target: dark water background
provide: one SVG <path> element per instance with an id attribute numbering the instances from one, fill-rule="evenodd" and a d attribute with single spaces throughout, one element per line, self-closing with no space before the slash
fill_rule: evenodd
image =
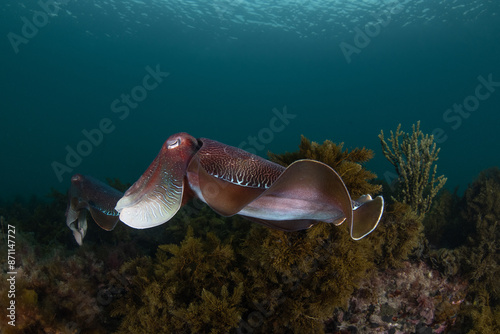
<path id="1" fill-rule="evenodd" d="M 387 132 L 401 123 L 407 132 L 413 123 L 421 119 L 423 132 L 438 131 L 441 150 L 437 173 L 448 176 L 448 188 L 460 185 L 462 191 L 482 169 L 500 164 L 500 1 L 490 1 L 251 1 L 46 1 L 48 11 L 35 1 L 5 1 L 0 4 L 0 74 L 0 181 L 0 198 L 8 199 L 16 195 L 47 194 L 51 186 L 64 192 L 73 173 L 91 174 L 98 178 L 117 177 L 127 182 L 134 182 L 154 158 L 166 138 L 176 132 L 185 131 L 196 137 L 207 137 L 227 144 L 249 148 L 248 137 L 255 136 L 258 142 L 257 153 L 264 156 L 268 150 L 279 152 L 296 150 L 301 133 L 315 141 L 345 142 L 346 147 L 366 146 L 375 150 L 377 156 L 367 165 L 383 179 L 394 169 L 383 157 L 377 136 L 382 128 Z M 123 94 L 139 93 L 148 67 L 170 73 L 125 115 L 123 102 L 117 103 L 113 112 L 112 103 Z M 104 118 L 109 133 L 94 137 L 95 144 L 81 144 L 86 138 L 82 131 L 98 128 Z M 463 104 L 465 100 L 473 106 L 467 118 L 451 112 L 448 122 L 442 116 L 455 104 Z M 480 88 L 481 100 L 474 98 L 480 77 L 498 82 L 497 87 Z M 347 60 L 341 49 L 342 42 L 360 48 Z M 87 155 L 66 163 L 67 150 L 79 149 Z M 290 116 L 286 125 L 273 121 L 276 111 L 283 113 L 284 107 Z M 372 36 L 364 39 L 358 33 L 367 29 Z M 57 177 L 54 168 L 63 166 Z M 38 24 L 36 33 L 28 28 Z"/>

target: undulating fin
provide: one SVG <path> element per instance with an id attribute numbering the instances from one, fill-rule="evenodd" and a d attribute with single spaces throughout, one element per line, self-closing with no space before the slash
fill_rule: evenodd
<path id="1" fill-rule="evenodd" d="M 164 223 L 172 218 L 180 208 L 185 198 L 183 198 L 185 177 L 187 166 L 198 149 L 198 143 L 196 139 L 191 136 L 184 133 L 180 133 L 170 137 L 164 144 L 158 155 L 148 168 L 144 174 L 127 190 L 125 194 L 118 202 L 115 209 L 120 213 L 120 220 L 131 227 L 141 229 L 153 227 Z"/>
<path id="2" fill-rule="evenodd" d="M 367 202 L 372 201 L 372 198 L 370 194 L 366 194 L 359 197 L 358 199 L 354 200 L 353 201 L 353 210 L 356 210 L 358 207 Z"/>
<path id="3" fill-rule="evenodd" d="M 81 245 L 86 234 L 87 228 L 86 210 L 90 211 L 93 218 L 97 224 L 106 230 L 112 230 L 119 220 L 118 215 L 114 208 L 118 200 L 122 197 L 123 193 L 92 177 L 79 174 L 75 174 L 71 180 L 71 186 L 68 194 L 69 198 L 69 202 L 66 214 L 66 221 L 67 225 L 72 231 L 77 242 Z"/>
<path id="4" fill-rule="evenodd" d="M 91 213 L 92 217 L 97 224 L 103 229 L 109 231 L 113 230 L 119 220 L 119 213 L 114 210 L 110 211 L 102 211 L 98 208 L 91 204 L 89 207 L 89 212 Z"/>
<path id="5" fill-rule="evenodd" d="M 342 217 L 335 219 L 330 222 L 329 220 L 328 223 L 331 223 L 335 225 L 335 226 L 339 226 L 340 225 L 344 222 L 346 218 L 345 217 Z"/>
<path id="6" fill-rule="evenodd" d="M 379 196 L 372 200 L 370 195 L 366 195 L 361 198 L 355 201 L 362 205 L 356 207 L 353 211 L 353 222 L 351 226 L 351 236 L 354 240 L 358 240 L 364 237 L 373 231 L 377 226 L 379 222 L 383 212 L 384 206 L 384 201 L 382 196 Z"/>
<path id="7" fill-rule="evenodd" d="M 298 160 L 291 164 L 270 187 L 262 195 L 249 205 L 249 207 L 261 207 L 261 211 L 273 212 L 277 219 L 265 219 L 270 221 L 269 226 L 277 226 L 276 220 L 282 220 L 279 224 L 279 229 L 291 231 L 310 227 L 309 221 L 324 221 L 338 225 L 345 221 L 351 226 L 352 220 L 352 212 L 351 199 L 349 193 L 340 177 L 332 168 L 325 164 L 314 160 Z M 283 210 L 294 210 L 294 217 L 288 220 L 282 218 Z M 250 209 L 245 211 L 251 213 Z"/>

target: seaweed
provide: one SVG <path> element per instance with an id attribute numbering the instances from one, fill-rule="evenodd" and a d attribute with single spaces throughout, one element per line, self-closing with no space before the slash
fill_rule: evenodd
<path id="1" fill-rule="evenodd" d="M 390 148 L 385 140 L 383 130 L 379 135 L 384 155 L 390 163 L 394 166 L 399 177 L 398 179 L 399 193 L 397 200 L 407 204 L 411 205 L 414 210 L 420 214 L 424 214 L 430 209 L 433 199 L 444 185 L 447 179 L 442 175 L 436 178 L 437 169 L 437 165 L 433 164 L 438 160 L 438 157 L 441 148 L 437 148 L 433 135 L 423 134 L 420 130 L 420 120 L 417 124 L 412 126 L 412 135 L 402 132 L 400 123 L 395 132 L 391 131 L 391 137 L 387 140 L 392 144 Z M 398 137 L 402 137 L 401 143 Z"/>
<path id="2" fill-rule="evenodd" d="M 180 245 L 161 245 L 154 260 L 148 257 L 138 258 L 127 263 L 121 268 L 121 273 L 130 279 L 130 293 L 115 303 L 113 316 L 125 315 L 117 333 L 144 332 L 177 333 L 224 333 L 238 324 L 242 310 L 239 304 L 243 293 L 243 276 L 234 265 L 236 255 L 230 244 L 221 242 L 213 233 L 207 233 L 206 238 L 197 238 L 193 236 L 193 231 L 190 227 L 186 236 Z"/>
<path id="3" fill-rule="evenodd" d="M 265 229 L 257 226 L 252 229 L 242 251 L 247 261 L 246 267 L 248 271 L 245 283 L 246 291 L 245 295 L 249 310 L 244 316 L 241 326 L 259 333 L 277 332 L 320 333 L 324 332 L 324 323 L 332 314 L 335 309 L 347 307 L 347 300 L 362 279 L 372 273 L 374 268 L 373 259 L 367 242 L 356 242 L 350 239 L 347 228 L 339 228 L 329 224 L 321 223 L 304 232 L 290 233 Z M 256 323 L 253 319 L 257 313 L 263 320 Z"/>
<path id="4" fill-rule="evenodd" d="M 8 318 L 4 317 L 0 320 L 0 329 L 6 333 L 31 333 L 67 331 L 71 328 L 87 331 L 97 330 L 104 331 L 101 318 L 104 308 L 98 301 L 98 286 L 108 281 L 104 264 L 90 249 L 82 249 L 76 254 L 70 255 L 60 246 L 52 249 L 46 257 L 42 258 L 36 255 L 40 248 L 30 235 L 16 234 L 16 250 L 18 262 L 16 263 L 15 288 L 16 318 L 14 327 L 7 324 Z M 9 286 L 1 284 L 0 289 L 0 297 L 3 306 L 8 303 L 6 290 Z M 0 276 L 4 283 L 10 275 L 3 272 Z"/>
<path id="5" fill-rule="evenodd" d="M 458 250 L 460 254 L 462 269 L 467 277 L 474 282 L 474 286 L 480 286 L 489 292 L 492 307 L 500 305 L 500 265 L 500 254 L 499 250 L 500 240 L 500 169 L 496 168 L 492 168 L 481 173 L 476 181 L 469 186 L 464 195 L 467 205 L 463 213 L 464 221 L 475 225 L 475 232 L 470 235 L 465 245 Z"/>
<path id="6" fill-rule="evenodd" d="M 302 135 L 298 151 L 281 154 L 268 153 L 270 160 L 280 164 L 286 166 L 299 159 L 310 159 L 320 161 L 330 166 L 341 176 L 353 199 L 365 194 L 377 194 L 382 190 L 382 186 L 368 182 L 376 178 L 376 175 L 363 167 L 363 164 L 373 158 L 374 154 L 372 150 L 364 148 L 344 149 L 344 143 L 336 144 L 329 140 L 325 140 L 322 145 L 311 141 Z"/>
<path id="7" fill-rule="evenodd" d="M 466 236 L 459 239 L 460 243 L 456 243 L 453 249 L 442 248 L 429 251 L 429 259 L 432 265 L 450 277 L 460 276 L 467 280 L 470 284 L 464 303 L 458 315 L 455 327 L 467 333 L 498 333 L 500 329 L 500 324 L 498 320 L 500 305 L 500 255 L 499 251 L 500 229 L 499 225 L 500 217 L 500 170 L 496 167 L 481 172 L 479 176 L 467 189 L 462 198 L 452 199 L 445 197 L 437 203 L 443 203 L 443 209 L 431 211 L 432 215 L 428 219 L 437 221 L 434 225 L 443 226 L 442 230 L 448 230 L 452 227 Z M 448 244 L 448 242 L 438 240 L 437 244 Z M 450 237 L 442 235 L 442 239 L 446 240 Z"/>
<path id="8" fill-rule="evenodd" d="M 466 204 L 465 199 L 457 195 L 458 188 L 456 188 L 453 193 L 446 189 L 440 192 L 434 201 L 431 210 L 425 216 L 423 222 L 425 235 L 430 244 L 435 247 L 445 247 L 451 249 L 455 248 L 463 244 L 467 238 L 474 230 L 473 224 L 463 224 L 463 219 L 460 213 Z"/>
<path id="9" fill-rule="evenodd" d="M 378 266 L 383 269 L 398 267 L 402 264 L 402 261 L 407 260 L 413 250 L 422 244 L 423 234 L 422 216 L 416 213 L 410 205 L 396 201 L 387 206 L 379 226 L 373 236 L 370 240 L 374 247 L 375 259 Z"/>
<path id="10" fill-rule="evenodd" d="M 356 247 L 346 228 L 341 229 L 327 224 L 319 224 L 306 232 L 290 233 L 272 230 L 257 225 L 253 226 L 242 244 L 237 248 L 232 247 L 230 238 L 224 242 L 209 232 L 203 237 L 194 237 L 193 229 L 188 227 L 188 233 L 180 245 L 161 245 L 155 258 L 140 258 L 127 263 L 120 272 L 131 280 L 130 292 L 114 304 L 113 316 L 123 317 L 118 333 L 132 332 L 199 333 L 226 333 L 237 328 L 250 327 L 256 332 L 281 332 L 322 333 L 323 322 L 330 317 L 335 308 L 344 306 L 360 280 L 373 269 L 369 247 Z M 257 314 L 263 321 L 256 322 L 253 317 Z"/>

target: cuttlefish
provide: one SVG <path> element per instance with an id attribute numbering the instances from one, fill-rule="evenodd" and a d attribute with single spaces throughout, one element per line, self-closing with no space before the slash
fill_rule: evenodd
<path id="1" fill-rule="evenodd" d="M 105 230 L 112 230 L 119 221 L 138 229 L 150 228 L 168 222 L 184 204 L 194 197 L 198 198 L 221 216 L 240 215 L 250 220 L 272 228 L 287 231 L 306 230 L 321 221 L 337 225 L 348 222 L 352 239 L 358 240 L 366 236 L 376 228 L 383 213 L 384 203 L 383 197 L 379 196 L 373 199 L 368 193 L 354 201 L 338 173 L 327 165 L 318 161 L 305 159 L 296 161 L 286 168 L 282 166 L 238 148 L 226 145 L 211 139 L 201 138 L 197 139 L 186 133 L 177 133 L 168 138 L 157 156 L 144 173 L 124 194 L 91 177 L 77 174 L 72 177 L 67 212 L 67 225 L 72 231 L 77 242 L 81 245 L 87 229 L 86 210 L 90 211 L 95 222 Z"/>

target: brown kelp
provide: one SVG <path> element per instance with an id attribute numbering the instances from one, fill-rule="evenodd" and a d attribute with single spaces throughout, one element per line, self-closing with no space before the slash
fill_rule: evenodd
<path id="1" fill-rule="evenodd" d="M 138 332 L 173 333 L 205 332 L 224 333 L 238 324 L 242 310 L 240 304 L 243 292 L 243 284 L 244 278 L 236 265 L 235 252 L 229 242 L 221 242 L 213 233 L 209 233 L 203 238 L 194 237 L 192 228 L 189 228 L 186 236 L 179 246 L 174 244 L 160 246 L 156 258 L 143 257 L 130 261 L 121 268 L 121 274 L 130 279 L 129 293 L 114 304 L 114 316 L 124 315 L 118 333 Z"/>

